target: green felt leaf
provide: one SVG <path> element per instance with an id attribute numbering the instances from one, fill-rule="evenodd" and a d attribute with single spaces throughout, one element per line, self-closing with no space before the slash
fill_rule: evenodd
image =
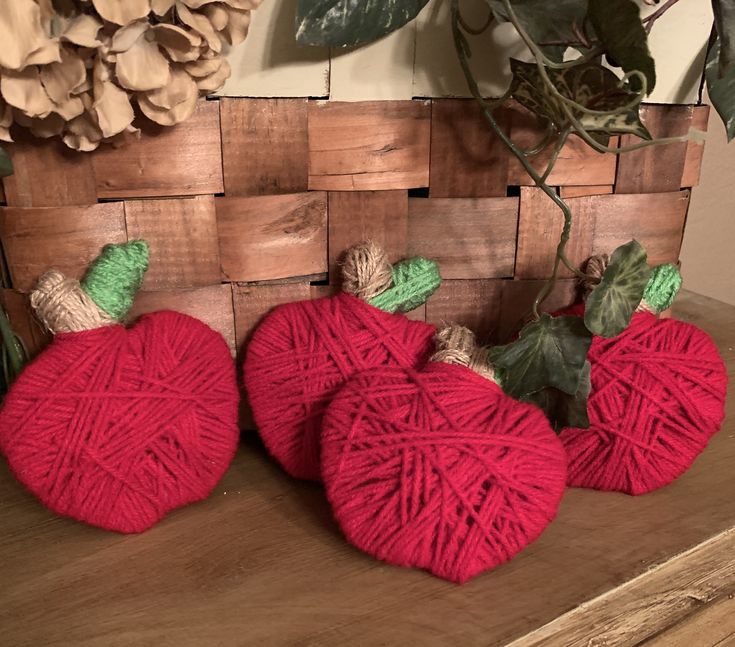
<path id="1" fill-rule="evenodd" d="M 721 77 L 725 75 L 728 69 L 735 60 L 735 0 L 712 0 L 712 4 L 715 21 L 716 32 L 718 36 L 720 44 L 718 59 L 718 75 Z"/>
<path id="2" fill-rule="evenodd" d="M 398 29 L 416 17 L 429 0 L 299 0 L 296 17 L 296 39 L 300 44 L 330 46 L 354 46 L 372 42 Z"/>
<path id="3" fill-rule="evenodd" d="M 587 403 L 591 387 L 590 376 L 591 364 L 586 361 L 581 374 L 579 386 L 575 394 L 571 395 L 552 387 L 548 387 L 523 397 L 524 401 L 534 404 L 542 409 L 558 434 L 564 427 L 589 428 L 589 420 L 587 410 Z"/>
<path id="4" fill-rule="evenodd" d="M 517 340 L 509 344 L 489 349 L 489 359 L 498 374 L 500 382 L 507 393 L 516 398 L 521 398 L 550 386 L 573 396 L 578 391 L 586 358 L 592 339 L 581 318 L 570 316 L 552 318 L 549 314 L 543 314 L 540 319 L 525 326 Z"/>
<path id="5" fill-rule="evenodd" d="M 718 37 L 709 49 L 705 71 L 710 100 L 723 121 L 729 142 L 735 137 L 735 64 L 728 67 L 725 71 L 724 75 L 720 77 L 720 59 L 721 43 Z"/>
<path id="6" fill-rule="evenodd" d="M 649 94 L 654 89 L 656 81 L 655 64 L 648 47 L 648 36 L 641 20 L 639 6 L 632 0 L 589 0 L 589 18 L 599 39 L 603 46 L 609 62 L 613 61 L 626 72 L 637 70 L 645 75 L 647 82 L 647 90 Z M 641 90 L 639 79 L 633 78 L 630 86 L 635 90 Z"/>
<path id="7" fill-rule="evenodd" d="M 579 37 L 578 32 L 583 32 L 591 40 L 589 24 L 585 20 L 588 8 L 588 0 L 554 0 L 552 10 L 548 0 L 512 0 L 512 8 L 518 20 L 534 42 L 538 44 L 577 41 Z M 507 12 L 502 0 L 486 0 L 498 21 L 505 22 L 509 20 Z M 555 62 L 561 62 L 566 47 L 551 45 L 542 48 L 547 56 Z"/>
<path id="8" fill-rule="evenodd" d="M 371 305 L 387 312 L 408 312 L 422 305 L 441 284 L 441 278 L 437 262 L 421 257 L 417 257 L 400 262 L 393 267 L 393 285 L 389 289 L 368 301 Z"/>
<path id="9" fill-rule="evenodd" d="M 647 264 L 646 250 L 634 240 L 615 250 L 600 282 L 590 294 L 586 302 L 584 323 L 593 334 L 608 338 L 620 334 L 628 325 L 633 314 L 640 303 L 649 280 L 651 271 Z"/>
<path id="10" fill-rule="evenodd" d="M 562 95 L 591 110 L 600 111 L 611 111 L 626 106 L 636 99 L 636 95 L 609 70 L 598 63 L 589 63 L 562 70 L 546 69 L 551 81 Z M 560 132 L 570 126 L 570 121 L 563 110 L 561 101 L 545 92 L 541 75 L 536 64 L 510 59 L 513 76 L 511 94 L 520 103 L 546 121 L 551 121 Z M 653 138 L 640 120 L 638 105 L 617 114 L 598 115 L 585 113 L 579 110 L 573 111 L 574 117 L 603 144 L 611 134 L 633 134 L 646 140 Z"/>
<path id="11" fill-rule="evenodd" d="M 5 177 L 9 176 L 13 174 L 13 167 L 11 159 L 7 152 L 4 148 L 0 146 L 0 177 Z"/>

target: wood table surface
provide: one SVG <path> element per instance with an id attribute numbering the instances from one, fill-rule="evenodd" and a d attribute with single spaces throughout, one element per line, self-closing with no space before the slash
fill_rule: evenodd
<path id="1" fill-rule="evenodd" d="M 233 465 L 208 501 L 174 512 L 147 533 L 125 537 L 52 516 L 16 483 L 2 460 L 0 468 L 0 646 L 90 645 L 221 646 L 240 645 L 357 646 L 388 645 L 449 646 L 536 645 L 601 647 L 644 644 L 650 647 L 705 647 L 735 644 L 735 398 L 729 397 L 727 421 L 689 472 L 670 486 L 641 497 L 572 489 L 566 493 L 558 517 L 538 541 L 510 562 L 459 587 L 418 571 L 389 567 L 359 552 L 343 541 L 319 486 L 292 480 L 279 470 L 251 437 L 244 440 Z M 712 335 L 726 360 L 731 380 L 735 364 L 735 307 L 685 292 L 678 300 L 674 316 L 697 324 Z"/>

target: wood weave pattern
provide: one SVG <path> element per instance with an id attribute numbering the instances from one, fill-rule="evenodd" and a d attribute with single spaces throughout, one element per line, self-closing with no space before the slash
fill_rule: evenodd
<path id="1" fill-rule="evenodd" d="M 191 121 L 169 129 L 149 128 L 139 141 L 120 149 L 109 148 L 90 154 L 71 153 L 55 142 L 23 141 L 10 146 L 16 174 L 4 180 L 5 207 L 0 210 L 0 233 L 9 288 L 1 296 L 16 329 L 34 354 L 48 341 L 30 316 L 26 295 L 41 272 L 51 266 L 78 277 L 103 243 L 144 237 L 151 244 L 151 267 L 132 315 L 162 308 L 178 310 L 201 318 L 223 334 L 237 354 L 258 321 L 274 304 L 326 295 L 339 286 L 338 259 L 348 246 L 368 237 L 385 246 L 392 260 L 423 254 L 439 261 L 445 281 L 437 294 L 410 316 L 436 323 L 451 321 L 471 326 L 482 341 L 502 341 L 522 321 L 552 262 L 562 217 L 487 128 L 472 100 L 454 99 L 344 103 L 298 99 L 225 99 L 201 101 Z M 569 256 L 577 262 L 635 238 L 647 247 L 652 264 L 678 260 L 691 187 L 698 182 L 703 146 L 693 142 L 653 148 L 619 157 L 598 154 L 574 137 L 565 146 L 551 178 L 576 215 Z M 643 120 L 654 135 L 668 136 L 706 127 L 708 106 L 646 106 Z M 530 146 L 543 135 L 523 108 L 505 108 L 500 120 L 516 141 Z M 552 310 L 573 300 L 575 286 L 567 274 L 545 307 Z M 534 163 L 541 168 L 548 153 L 541 153 Z"/>

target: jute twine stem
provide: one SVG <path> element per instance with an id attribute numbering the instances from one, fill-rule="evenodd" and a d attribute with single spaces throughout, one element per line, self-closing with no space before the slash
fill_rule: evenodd
<path id="1" fill-rule="evenodd" d="M 384 250 L 375 243 L 368 241 L 354 246 L 347 251 L 342 266 L 343 283 L 342 288 L 344 292 L 351 294 L 363 300 L 368 301 L 389 289 L 392 283 L 392 267 Z"/>
<path id="2" fill-rule="evenodd" d="M 36 289 L 30 294 L 30 301 L 37 317 L 50 332 L 57 333 L 78 332 L 115 324 L 117 321 L 101 309 L 81 287 L 79 281 L 66 277 L 60 272 L 56 270 L 50 270 L 39 279 Z"/>
<path id="3" fill-rule="evenodd" d="M 466 327 L 457 325 L 449 325 L 438 331 L 435 337 L 436 343 L 436 351 L 430 361 L 441 362 L 464 366 L 490 380 L 495 381 L 494 372 L 487 360 L 487 353 L 485 349 L 477 346 L 474 333 Z"/>

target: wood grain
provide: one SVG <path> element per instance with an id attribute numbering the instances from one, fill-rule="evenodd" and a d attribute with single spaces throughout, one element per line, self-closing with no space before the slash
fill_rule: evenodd
<path id="1" fill-rule="evenodd" d="M 681 185 L 684 188 L 696 186 L 699 184 L 702 163 L 704 151 L 704 143 L 690 139 L 687 144 L 684 166 L 682 174 Z M 708 123 L 710 111 L 710 105 L 700 105 L 692 107 L 691 128 L 707 133 L 708 128 Z"/>
<path id="2" fill-rule="evenodd" d="M 318 274 L 327 272 L 327 195 L 323 191 L 272 196 L 221 198 L 216 199 L 216 208 L 223 279 L 233 281 L 249 281 L 270 280 Z"/>
<path id="3" fill-rule="evenodd" d="M 620 155 L 615 186 L 615 193 L 649 193 L 675 191 L 682 187 L 682 179 L 687 153 L 687 141 L 663 145 L 652 146 Z M 692 119 L 693 106 L 656 105 L 642 105 L 640 109 L 641 120 L 654 138 L 664 138 L 688 134 Z M 621 146 L 626 146 L 642 141 L 631 135 L 621 137 Z"/>
<path id="4" fill-rule="evenodd" d="M 97 184 L 97 197 L 103 198 L 157 197 L 220 193 L 224 191 L 222 168 L 222 148 L 219 118 L 219 102 L 202 100 L 198 104 L 193 116 L 187 121 L 172 127 L 164 127 L 151 124 L 145 126 L 139 140 L 116 149 L 112 147 L 101 147 L 91 157 Z"/>
<path id="5" fill-rule="evenodd" d="M 15 482 L 4 461 L 0 461 L 0 556 L 3 580 L 0 589 L 0 620 L 4 642 L 15 647 L 95 645 L 178 647 L 215 644 L 294 645 L 308 647 L 400 645 L 498 647 L 536 631 L 566 613 L 634 580 L 641 583 L 657 572 L 650 570 L 735 527 L 735 442 L 735 400 L 730 393 L 725 424 L 690 470 L 672 485 L 640 498 L 569 488 L 557 518 L 537 541 L 508 563 L 459 587 L 419 571 L 390 567 L 350 547 L 334 524 L 322 487 L 289 479 L 248 435 L 228 472 L 207 501 L 176 511 L 145 534 L 123 537 L 52 516 Z M 707 330 L 719 345 L 731 376 L 735 368 L 735 308 L 685 292 L 678 300 L 677 314 Z M 647 602 L 651 614 L 665 607 L 669 586 L 678 587 L 677 579 L 656 584 Z M 585 619 L 589 647 L 605 625 L 605 616 Z M 700 573 L 691 572 L 690 583 L 703 582 L 707 566 Z M 669 627 L 674 627 L 691 612 L 683 608 L 684 617 L 669 616 Z M 732 546 L 719 556 L 731 563 Z"/>
<path id="6" fill-rule="evenodd" d="M 380 245 L 387 251 L 389 258 L 393 263 L 406 257 L 408 253 L 408 200 L 406 191 L 377 191 L 373 192 L 330 192 L 329 197 L 329 274 L 331 283 L 340 282 L 338 262 L 348 247 L 365 240 L 371 240 Z"/>
<path id="7" fill-rule="evenodd" d="M 432 110 L 430 185 L 430 197 L 505 197 L 507 192 L 509 155 L 501 140 L 493 133 L 474 99 L 444 99 L 432 101 Z M 496 113 L 500 126 L 508 130 L 511 118 L 509 110 L 501 109 Z"/>
<path id="8" fill-rule="evenodd" d="M 507 647 L 587 647 L 592 644 L 635 647 L 650 638 L 645 644 L 673 647 L 673 633 L 679 633 L 679 641 L 687 632 L 694 641 L 686 643 L 687 647 L 701 647 L 716 643 L 704 641 L 701 621 L 698 636 L 694 636 L 691 627 L 685 632 L 688 616 L 719 597 L 735 590 L 735 563 L 731 558 L 735 545 L 735 531 L 729 530 L 651 570 L 643 577 L 612 590 L 585 605 L 566 614 L 531 634 L 513 642 Z M 735 633 L 735 621 L 730 614 L 724 627 L 707 625 L 711 637 L 717 632 L 726 639 Z M 683 615 L 685 624 L 676 631 L 659 635 L 661 631 L 680 620 Z M 733 611 L 735 605 L 730 594 L 729 605 L 720 604 L 716 612 L 722 618 L 723 606 Z"/>
<path id="9" fill-rule="evenodd" d="M 286 303 L 310 299 L 312 297 L 309 283 L 304 281 L 278 284 L 251 285 L 245 284 L 233 284 L 233 299 L 236 335 L 238 352 L 242 353 L 243 345 L 250 336 L 265 315 L 276 306 Z"/>
<path id="10" fill-rule="evenodd" d="M 7 205 L 21 207 L 45 207 L 69 205 L 86 205 L 96 202 L 97 198 L 94 173 L 90 154 L 71 151 L 60 139 L 40 140 L 25 133 L 13 144 L 5 144 L 13 162 L 14 174 L 2 179 Z"/>
<path id="11" fill-rule="evenodd" d="M 547 180 L 549 185 L 611 185 L 615 182 L 617 159 L 614 154 L 602 154 L 589 147 L 580 137 L 572 136 L 567 139 Z M 515 144 L 527 149 L 537 145 L 544 137 L 544 131 L 539 125 L 535 115 L 517 104 L 513 104 L 511 127 L 511 137 Z M 509 155 L 507 183 L 511 185 L 531 185 L 535 184 L 516 157 Z M 540 173 L 544 173 L 553 150 L 553 144 L 530 159 L 532 166 Z M 612 137 L 610 143 L 611 147 L 618 145 L 618 137 Z"/>
<path id="12" fill-rule="evenodd" d="M 439 327 L 448 324 L 458 324 L 466 326 L 476 333 L 479 344 L 485 344 L 497 338 L 498 327 L 500 315 L 500 295 L 504 281 L 497 279 L 473 280 L 451 280 L 444 280 L 439 288 L 426 303 L 426 321 Z"/>
<path id="13" fill-rule="evenodd" d="M 556 249 L 564 224 L 563 213 L 541 189 L 534 187 L 521 187 L 520 209 L 515 274 L 516 279 L 537 279 L 550 277 L 556 255 Z M 569 204 L 573 212 L 573 219 L 570 240 L 567 246 L 567 257 L 578 266 L 591 255 L 595 222 L 595 212 L 580 214 L 575 213 L 574 203 L 570 199 Z M 562 266 L 559 271 L 559 276 L 564 277 L 573 276 L 570 271 Z"/>
<path id="14" fill-rule="evenodd" d="M 677 263 L 689 200 L 689 191 L 677 191 L 669 193 L 596 196 L 585 198 L 576 198 L 569 201 L 577 220 L 594 219 L 595 224 L 592 245 L 592 254 L 609 253 L 619 246 L 635 238 L 644 246 L 648 254 L 648 262 L 653 265 L 664 263 Z"/>
<path id="15" fill-rule="evenodd" d="M 361 102 L 357 110 L 354 103 L 315 101 L 309 102 L 308 115 L 309 153 L 309 189 L 339 191 L 403 189 L 429 186 L 429 156 L 431 121 L 431 106 L 427 101 L 379 101 Z"/>
<path id="16" fill-rule="evenodd" d="M 560 186 L 559 193 L 562 198 L 581 197 L 591 195 L 600 195 L 613 193 L 613 185 L 601 185 L 579 186 L 567 185 L 569 186 Z"/>
<path id="17" fill-rule="evenodd" d="M 140 315 L 161 310 L 171 310 L 186 314 L 201 320 L 223 336 L 234 356 L 236 349 L 236 342 L 233 309 L 232 287 L 228 284 L 218 284 L 205 287 L 162 291 L 151 291 L 143 290 L 137 293 L 128 320 L 133 321 Z"/>
<path id="18" fill-rule="evenodd" d="M 408 202 L 408 256 L 426 256 L 438 262 L 442 277 L 446 279 L 471 279 L 505 277 L 512 276 L 514 269 L 519 202 L 518 198 L 410 198 Z"/>
<path id="19" fill-rule="evenodd" d="M 307 99 L 236 99 L 222 98 L 220 102 L 222 141 L 222 153 L 225 193 L 229 196 L 277 194 L 304 191 L 308 188 L 308 169 L 309 159 L 307 117 Z"/>
<path id="20" fill-rule="evenodd" d="M 73 207 L 50 207 L 28 208 L 5 207 L 0 210 L 0 233 L 14 289 L 24 292 L 31 290 L 39 276 L 48 269 L 53 267 L 72 277 L 81 278 L 88 264 L 98 255 L 105 244 L 127 241 L 123 203 L 119 202 Z"/>
<path id="21" fill-rule="evenodd" d="M 193 198 L 129 201 L 125 202 L 125 214 L 128 236 L 131 240 L 139 238 L 148 241 L 150 248 L 150 263 L 144 279 L 143 289 L 152 290 L 206 286 L 220 282 L 220 264 L 217 223 L 213 196 L 198 196 Z"/>

